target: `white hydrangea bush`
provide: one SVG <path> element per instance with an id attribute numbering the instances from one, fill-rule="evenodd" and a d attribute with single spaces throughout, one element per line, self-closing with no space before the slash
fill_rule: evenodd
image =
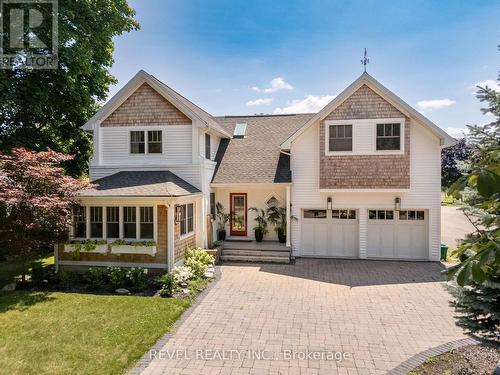
<path id="1" fill-rule="evenodd" d="M 178 266 L 173 268 L 171 272 L 174 278 L 175 282 L 179 285 L 187 283 L 193 276 L 193 273 L 190 267 L 184 266 Z"/>

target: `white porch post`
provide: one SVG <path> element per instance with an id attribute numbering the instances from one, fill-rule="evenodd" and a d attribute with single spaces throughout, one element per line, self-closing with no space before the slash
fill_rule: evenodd
<path id="1" fill-rule="evenodd" d="M 290 214 L 291 208 L 291 189 L 290 185 L 287 185 L 286 188 L 286 240 L 286 246 L 289 247 L 291 246 L 291 216 L 291 212 Z"/>
<path id="2" fill-rule="evenodd" d="M 175 213 L 174 204 L 170 202 L 167 206 L 167 260 L 168 272 L 173 268 L 174 258 L 174 233 Z"/>
<path id="3" fill-rule="evenodd" d="M 194 213 L 196 218 L 196 226 L 197 224 L 196 233 L 196 242 L 197 246 L 201 247 L 206 248 L 207 244 L 206 225 L 206 209 L 205 204 L 206 200 L 204 195 L 196 200 L 195 211 Z"/>
<path id="4" fill-rule="evenodd" d="M 86 239 L 90 239 L 90 231 L 91 227 L 90 222 L 90 213 L 91 211 L 90 206 L 85 206 L 86 212 Z"/>

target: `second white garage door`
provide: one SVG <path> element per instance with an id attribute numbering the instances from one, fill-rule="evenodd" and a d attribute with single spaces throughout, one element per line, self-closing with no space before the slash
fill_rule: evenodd
<path id="1" fill-rule="evenodd" d="M 301 253 L 303 256 L 326 257 L 342 257 L 357 258 L 359 253 L 358 250 L 358 229 L 357 210 L 343 209 L 345 210 L 332 210 L 327 212 L 326 210 L 303 210 L 302 215 L 301 238 Z"/>
<path id="2" fill-rule="evenodd" d="M 428 259 L 428 248 L 427 211 L 421 210 L 405 210 L 401 211 L 385 210 L 368 210 L 368 219 L 367 252 L 368 258 L 409 259 L 418 260 Z"/>

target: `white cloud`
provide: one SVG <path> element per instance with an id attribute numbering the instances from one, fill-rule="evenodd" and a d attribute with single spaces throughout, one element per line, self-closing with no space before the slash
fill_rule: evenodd
<path id="1" fill-rule="evenodd" d="M 429 110 L 435 110 L 445 108 L 451 106 L 456 103 L 454 100 L 446 99 L 436 99 L 434 100 L 426 100 L 418 101 L 416 105 L 418 109 L 422 111 Z"/>
<path id="2" fill-rule="evenodd" d="M 257 98 L 259 99 L 248 101 L 246 104 L 246 106 L 254 106 L 265 105 L 269 105 L 273 102 L 273 98 Z"/>
<path id="3" fill-rule="evenodd" d="M 260 92 L 260 89 L 258 87 L 254 86 L 252 87 L 251 88 L 252 91 Z"/>
<path id="4" fill-rule="evenodd" d="M 500 92 L 500 83 L 497 81 L 489 79 L 484 81 L 478 82 L 474 85 L 474 89 L 477 89 L 476 85 L 477 86 L 483 87 L 483 88 L 487 86 L 497 92 Z M 474 94 L 476 93 L 475 91 Z"/>
<path id="5" fill-rule="evenodd" d="M 336 97 L 332 95 L 321 95 L 317 96 L 313 95 L 307 95 L 304 99 L 300 100 L 300 99 L 289 101 L 285 107 L 281 108 L 276 108 L 274 111 L 275 114 L 306 113 L 317 112 L 327 105 L 327 104 Z"/>
<path id="6" fill-rule="evenodd" d="M 290 91 L 288 90 L 293 90 L 293 86 L 288 83 L 282 77 L 278 77 L 273 79 L 270 81 L 270 87 L 263 90 L 266 91 L 264 92 L 271 93 L 279 91 L 284 90 Z"/>
<path id="7" fill-rule="evenodd" d="M 464 138 L 469 132 L 467 128 L 451 127 L 449 127 L 444 129 L 449 135 L 455 138 Z"/>

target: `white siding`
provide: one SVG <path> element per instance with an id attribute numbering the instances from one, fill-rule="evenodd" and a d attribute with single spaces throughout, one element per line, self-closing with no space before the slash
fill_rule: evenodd
<path id="1" fill-rule="evenodd" d="M 148 127 L 144 126 L 136 127 L 101 127 L 100 132 L 99 147 L 101 147 L 100 154 L 100 165 L 104 165 L 108 166 L 112 165 L 137 164 L 141 165 L 148 164 L 170 164 L 168 165 L 191 163 L 192 157 L 192 130 L 190 125 L 171 125 L 169 126 L 162 126 Z M 163 154 L 130 154 L 130 131 L 134 130 L 142 130 L 146 132 L 145 137 L 147 143 L 147 130 L 162 130 L 162 140 Z"/>
<path id="2" fill-rule="evenodd" d="M 302 209 L 315 208 L 326 209 L 326 201 L 328 196 L 332 196 L 334 208 L 353 208 L 359 210 L 359 231 L 360 257 L 366 257 L 366 210 L 370 208 L 394 208 L 394 197 L 401 196 L 402 208 L 428 209 L 429 225 L 429 260 L 439 260 L 440 230 L 440 150 L 439 139 L 418 123 L 411 121 L 410 170 L 410 190 L 398 192 L 345 192 L 319 193 L 319 124 L 314 125 L 292 143 L 291 152 L 291 164 L 293 180 L 292 191 L 292 214 L 299 218 L 299 222 L 292 221 L 292 247 L 294 255 L 301 255 L 300 224 Z"/>

